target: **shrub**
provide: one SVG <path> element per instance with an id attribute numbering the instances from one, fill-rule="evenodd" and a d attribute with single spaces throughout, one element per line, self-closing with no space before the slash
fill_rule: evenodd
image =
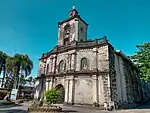
<path id="1" fill-rule="evenodd" d="M 49 104 L 56 103 L 57 99 L 58 99 L 59 93 L 56 89 L 53 89 L 49 90 L 45 92 L 46 100 Z"/>
<path id="2" fill-rule="evenodd" d="M 7 90 L 0 90 L 0 100 L 3 100 L 5 96 L 9 93 Z"/>

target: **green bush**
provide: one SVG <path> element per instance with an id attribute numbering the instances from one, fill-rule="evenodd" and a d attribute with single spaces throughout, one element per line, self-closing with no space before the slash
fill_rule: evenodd
<path id="1" fill-rule="evenodd" d="M 49 90 L 45 92 L 46 100 L 49 104 L 56 103 L 57 99 L 58 99 L 59 93 L 56 89 L 53 89 Z"/>

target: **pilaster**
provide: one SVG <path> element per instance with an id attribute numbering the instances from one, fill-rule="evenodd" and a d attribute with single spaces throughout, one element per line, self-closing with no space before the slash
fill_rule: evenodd
<path id="1" fill-rule="evenodd" d="M 49 81 L 49 89 L 52 89 L 53 87 L 53 81 L 52 76 Z"/>
<path id="2" fill-rule="evenodd" d="M 98 94 L 99 96 L 98 91 L 98 80 L 97 75 L 92 75 L 92 86 L 93 100 L 93 104 L 94 102 L 99 103 Z"/>
<path id="3" fill-rule="evenodd" d="M 110 79 L 109 74 L 105 74 L 107 75 L 102 75 L 103 86 L 104 92 L 104 98 L 105 102 L 109 102 L 111 100 L 111 96 L 110 85 Z"/>
<path id="4" fill-rule="evenodd" d="M 73 77 L 66 79 L 65 84 L 66 85 L 65 92 L 65 103 L 72 103 L 73 105 L 74 101 L 74 81 Z"/>
<path id="5" fill-rule="evenodd" d="M 65 103 L 68 103 L 69 97 L 69 80 L 66 79 L 65 82 Z"/>
<path id="6" fill-rule="evenodd" d="M 71 64 L 71 70 L 75 70 L 76 66 L 76 53 L 73 53 L 71 56 L 71 62 L 70 60 Z"/>
<path id="7" fill-rule="evenodd" d="M 49 88 L 49 81 L 46 81 L 46 92 Z"/>

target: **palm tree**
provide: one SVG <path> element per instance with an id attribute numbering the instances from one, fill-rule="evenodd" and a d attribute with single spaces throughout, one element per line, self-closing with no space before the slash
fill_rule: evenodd
<path id="1" fill-rule="evenodd" d="M 20 85 L 22 86 L 26 84 L 26 78 L 23 76 L 21 76 L 20 79 Z"/>
<path id="2" fill-rule="evenodd" d="M 7 59 L 6 66 L 7 73 L 10 75 L 14 75 L 13 76 L 14 85 L 13 88 L 18 88 L 16 87 L 20 85 L 18 84 L 20 81 L 21 76 L 22 76 L 26 77 L 30 75 L 33 68 L 33 64 L 29 57 L 28 56 L 28 55 L 15 54 L 14 57 L 11 57 Z"/>
<path id="3" fill-rule="evenodd" d="M 5 66 L 6 68 L 6 74 L 9 79 L 8 78 L 7 84 L 7 88 L 13 88 L 12 84 L 14 84 L 14 75 L 13 77 L 14 73 L 14 58 L 12 57 L 7 57 Z"/>
<path id="4" fill-rule="evenodd" d="M 4 86 L 5 72 L 6 72 L 5 68 L 6 69 L 5 65 L 7 56 L 7 54 L 1 51 L 0 52 L 0 76 L 2 71 L 3 71 L 2 85 L 0 86 L 3 87 Z"/>
<path id="5" fill-rule="evenodd" d="M 20 79 L 20 76 L 22 76 L 26 77 L 30 75 L 33 68 L 33 64 L 29 57 L 27 56 L 29 55 L 25 55 L 17 54 L 14 56 L 14 60 L 15 62 L 14 63 L 16 68 L 15 69 L 16 73 L 13 74 L 16 74 L 16 78 L 15 76 L 16 79 L 17 85 Z"/>

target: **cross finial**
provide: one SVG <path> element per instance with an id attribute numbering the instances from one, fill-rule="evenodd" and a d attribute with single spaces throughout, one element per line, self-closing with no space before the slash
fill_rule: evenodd
<path id="1" fill-rule="evenodd" d="M 75 9 L 75 6 L 73 6 L 72 9 Z"/>

